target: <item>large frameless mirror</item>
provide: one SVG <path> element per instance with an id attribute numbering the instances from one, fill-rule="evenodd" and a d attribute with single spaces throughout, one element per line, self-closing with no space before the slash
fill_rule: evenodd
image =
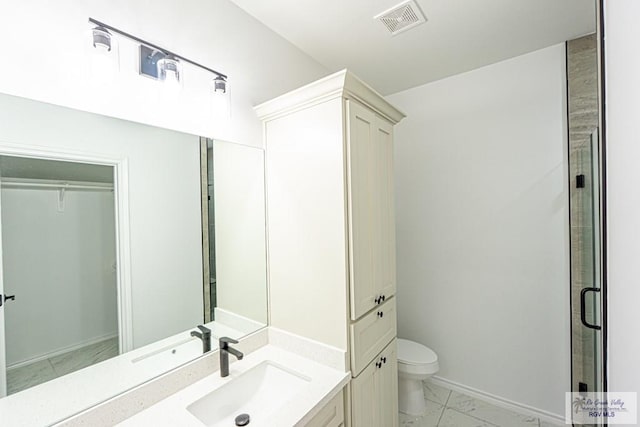
<path id="1" fill-rule="evenodd" d="M 266 325 L 267 316 L 263 149 L 204 138 L 0 94 L 0 111 L 4 118 L 0 131 L 0 195 L 2 264 L 0 322 L 0 395 L 12 399 L 26 393 L 39 393 L 63 375 L 79 384 L 92 384 L 101 391 L 78 405 L 78 411 L 137 385 L 203 354 L 202 342 L 190 334 L 199 324 L 211 329 L 214 348 L 220 335 L 240 338 Z"/>

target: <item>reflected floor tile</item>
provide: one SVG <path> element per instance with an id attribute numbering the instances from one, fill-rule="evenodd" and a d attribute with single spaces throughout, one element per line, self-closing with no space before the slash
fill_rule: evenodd
<path id="1" fill-rule="evenodd" d="M 451 390 L 441 386 L 435 384 L 429 381 L 423 381 L 424 394 L 425 398 L 430 401 L 438 403 L 445 406 L 447 402 L 451 393 Z"/>
<path id="2" fill-rule="evenodd" d="M 57 376 L 52 366 L 48 360 L 44 360 L 14 369 L 7 370 L 7 390 L 8 394 L 13 394 L 26 389 L 53 379 L 57 377 Z"/>
<path id="3" fill-rule="evenodd" d="M 444 408 L 443 406 L 434 402 L 427 402 L 427 412 L 422 416 L 418 417 L 401 413 L 399 414 L 400 426 L 425 427 L 437 427 Z"/>
<path id="4" fill-rule="evenodd" d="M 459 412 L 450 408 L 446 408 L 444 412 L 438 425 L 438 427 L 496 427 L 496 425 L 476 418 Z"/>
<path id="5" fill-rule="evenodd" d="M 453 391 L 446 406 L 457 411 L 496 425 L 502 427 L 516 427 L 520 426 L 529 427 L 538 427 L 539 423 L 537 418 L 520 414 L 506 409 L 501 408 L 458 392 Z"/>
<path id="6" fill-rule="evenodd" d="M 111 358 L 118 355 L 118 345 L 117 338 L 112 338 L 57 356 L 51 358 L 50 360 L 57 375 L 61 376 L 84 368 Z"/>

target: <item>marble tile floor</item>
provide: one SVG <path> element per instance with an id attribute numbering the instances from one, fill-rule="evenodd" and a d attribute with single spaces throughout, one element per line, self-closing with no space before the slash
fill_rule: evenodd
<path id="1" fill-rule="evenodd" d="M 100 362 L 118 355 L 118 339 L 117 337 L 99 342 L 43 360 L 39 361 L 7 371 L 7 390 L 9 395 L 16 393 L 23 390 Z"/>
<path id="2" fill-rule="evenodd" d="M 537 417 L 524 415 L 508 410 L 429 382 L 424 382 L 424 392 L 428 410 L 424 416 L 417 417 L 399 413 L 400 427 L 552 427 L 556 425 L 539 420 Z"/>

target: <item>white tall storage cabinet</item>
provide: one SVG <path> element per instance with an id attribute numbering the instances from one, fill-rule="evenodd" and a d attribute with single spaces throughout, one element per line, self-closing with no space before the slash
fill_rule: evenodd
<path id="1" fill-rule="evenodd" d="M 345 351 L 344 369 L 351 371 L 352 380 L 346 390 L 345 424 L 357 427 L 393 427 L 398 425 L 397 401 L 395 236 L 393 185 L 393 126 L 405 116 L 380 95 L 348 71 L 344 70 L 255 107 L 264 127 L 266 175 L 270 325 L 325 343 Z"/>

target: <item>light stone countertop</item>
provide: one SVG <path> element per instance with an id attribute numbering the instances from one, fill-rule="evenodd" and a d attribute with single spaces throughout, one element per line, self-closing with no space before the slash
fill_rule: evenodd
<path id="1" fill-rule="evenodd" d="M 189 330 L 107 360 L 6 397 L 0 400 L 0 426 L 42 427 L 53 424 L 121 394 L 192 360 L 201 356 L 201 343 L 199 339 L 191 337 Z M 212 322 L 205 325 L 211 329 L 214 336 L 228 336 L 238 338 L 245 334 L 220 323 Z M 175 359 L 166 358 L 164 354 L 160 357 L 154 357 L 156 353 L 167 352 L 182 345 L 185 351 L 177 351 Z"/>
<path id="2" fill-rule="evenodd" d="M 187 410 L 187 406 L 226 384 L 252 368 L 266 361 L 273 362 L 306 377 L 310 380 L 301 391 L 288 401 L 268 420 L 268 424 L 250 423 L 255 427 L 288 427 L 305 424 L 349 382 L 350 373 L 337 369 L 269 344 L 253 352 L 240 361 L 230 364 L 230 377 L 221 378 L 218 371 L 208 376 L 122 422 L 117 426 L 130 427 L 146 425 L 160 426 L 203 427 L 202 423 Z"/>
<path id="3" fill-rule="evenodd" d="M 0 400 L 0 426 L 41 427 L 51 425 L 70 427 L 86 426 L 143 425 L 161 425 L 175 425 L 165 413 L 176 411 L 170 417 L 186 417 L 176 425 L 203 426 L 198 420 L 185 410 L 186 406 L 179 406 L 180 402 L 192 403 L 225 383 L 219 376 L 218 353 L 214 351 L 167 372 L 167 368 L 152 360 L 157 352 L 163 359 L 172 347 L 186 342 L 192 348 L 194 343 L 182 333 L 145 347 L 48 382 Z M 235 347 L 246 354 L 243 361 L 231 361 L 231 379 L 262 362 L 269 360 L 312 379 L 311 384 L 270 421 L 269 427 L 280 426 L 304 425 L 350 381 L 350 373 L 346 371 L 346 352 L 342 350 L 271 327 L 267 327 L 245 337 Z M 150 380 L 150 371 L 157 371 L 158 376 Z"/>

